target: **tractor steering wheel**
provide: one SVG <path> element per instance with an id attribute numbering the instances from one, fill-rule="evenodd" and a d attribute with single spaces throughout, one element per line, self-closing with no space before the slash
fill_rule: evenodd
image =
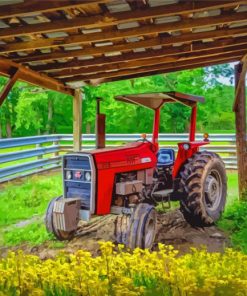
<path id="1" fill-rule="evenodd" d="M 147 142 L 152 143 L 150 141 L 145 138 L 142 138 L 135 141 L 136 142 Z"/>
<path id="2" fill-rule="evenodd" d="M 147 141 L 147 137 L 146 134 L 141 134 L 141 139 L 136 140 L 136 142 L 147 142 L 151 143 L 148 139 Z"/>
<path id="3" fill-rule="evenodd" d="M 147 140 L 147 138 L 145 137 L 142 138 L 135 141 L 136 142 L 150 143 L 151 145 L 151 149 L 153 152 L 157 152 L 157 148 L 156 145 L 151 142 L 152 141 Z"/>

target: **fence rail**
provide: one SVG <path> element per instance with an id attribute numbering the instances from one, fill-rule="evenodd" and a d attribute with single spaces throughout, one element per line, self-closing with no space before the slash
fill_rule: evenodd
<path id="1" fill-rule="evenodd" d="M 40 136 L 5 139 L 0 140 L 0 183 L 2 183 L 17 178 L 40 172 L 61 167 L 61 155 L 67 152 L 72 151 L 73 139 L 72 135 L 64 134 L 58 134 L 56 135 L 48 135 Z M 207 150 L 218 153 L 220 154 L 224 161 L 227 169 L 237 169 L 237 164 L 235 138 L 235 134 L 213 134 L 209 136 L 211 144 L 201 147 L 201 150 Z M 140 134 L 107 134 L 106 137 L 107 147 L 113 147 L 118 146 L 124 143 L 134 141 L 140 138 Z M 188 134 L 160 134 L 159 137 L 160 147 L 170 147 L 177 151 L 177 147 L 176 142 L 188 141 Z M 84 150 L 95 148 L 95 135 L 91 134 L 86 134 L 82 136 L 83 146 Z M 203 136 L 202 134 L 196 134 L 196 140 L 202 140 Z M 149 133 L 146 138 L 151 139 L 151 135 Z"/>

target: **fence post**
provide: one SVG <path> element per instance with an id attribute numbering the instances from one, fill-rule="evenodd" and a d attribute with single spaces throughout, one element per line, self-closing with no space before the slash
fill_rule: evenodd
<path id="1" fill-rule="evenodd" d="M 36 144 L 36 149 L 43 147 L 42 146 L 40 143 L 38 144 Z M 43 155 L 39 155 L 38 154 L 37 159 L 42 159 L 43 157 Z"/>
<path id="2" fill-rule="evenodd" d="M 59 155 L 59 151 L 55 152 L 54 153 L 54 157 L 60 156 Z M 53 141 L 53 145 L 56 146 L 54 145 L 59 145 L 59 142 L 57 141 Z"/>

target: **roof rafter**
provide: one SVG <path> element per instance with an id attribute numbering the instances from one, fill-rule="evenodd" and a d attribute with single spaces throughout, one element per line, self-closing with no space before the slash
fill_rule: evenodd
<path id="1" fill-rule="evenodd" d="M 41 1 L 39 0 L 34 0 L 32 1 L 28 0 L 23 3 L 16 4 L 12 5 L 3 5 L 1 6 L 0 15 L 0 19 L 2 19 L 12 17 L 22 16 L 29 15 L 32 13 L 36 13 L 49 12 L 59 10 L 75 8 L 81 6 L 85 6 L 91 4 L 95 4 L 106 3 L 110 1 L 108 0 L 61 0 L 63 1 L 55 0 L 50 1 L 48 0 Z"/>
<path id="2" fill-rule="evenodd" d="M 30 55 L 26 57 L 22 57 L 14 58 L 15 61 L 24 63 L 28 62 L 37 61 L 47 61 L 57 59 L 79 57 L 77 56 L 103 54 L 111 52 L 120 51 L 124 52 L 138 48 L 149 48 L 161 45 L 166 46 L 171 45 L 175 43 L 188 43 L 194 41 L 205 39 L 216 38 L 221 38 L 243 34 L 243 35 L 247 35 L 246 27 L 243 28 L 223 29 L 212 31 L 203 32 L 195 33 L 186 33 L 178 36 L 164 37 L 154 38 L 137 42 L 125 43 L 112 46 L 90 47 L 83 49 L 79 50 L 75 50 L 67 52 L 56 52 L 45 54 L 38 54 Z"/>
<path id="3" fill-rule="evenodd" d="M 64 30 L 69 30 L 81 28 L 81 27 L 89 29 L 96 28 L 103 28 L 101 27 L 116 25 L 120 23 L 132 21 L 138 21 L 157 17 L 172 16 L 172 15 L 187 14 L 202 11 L 206 9 L 217 9 L 223 7 L 235 7 L 242 4 L 246 4 L 247 1 L 222 1 L 206 2 L 201 2 L 203 1 L 195 2 L 188 1 L 182 3 L 178 6 L 175 4 L 156 7 L 151 7 L 145 8 L 141 10 L 137 10 L 125 12 L 113 13 L 114 14 L 106 13 L 104 15 L 79 17 L 69 20 L 61 20 L 48 23 L 29 25 L 22 26 L 15 28 L 7 28 L 0 33 L 0 38 L 14 37 L 22 35 L 43 33 L 59 31 Z M 95 1 L 95 3 L 100 2 L 104 2 L 102 1 Z"/>
<path id="4" fill-rule="evenodd" d="M 247 12 L 241 12 L 243 13 L 224 14 L 220 16 L 216 17 L 207 17 L 195 19 L 187 19 L 174 23 L 163 24 L 157 25 L 153 24 L 149 25 L 144 25 L 140 27 L 122 30 L 117 30 L 117 31 L 113 29 L 105 32 L 94 33 L 88 34 L 80 34 L 74 35 L 61 39 L 60 37 L 58 38 L 38 39 L 27 42 L 17 42 L 4 45 L 1 45 L 0 49 L 0 53 L 6 53 L 18 51 L 57 47 L 69 45 L 87 44 L 96 42 L 120 40 L 126 38 L 156 34 L 181 30 L 189 29 L 219 25 L 233 22 L 235 23 L 245 21 L 247 18 Z"/>
<path id="5" fill-rule="evenodd" d="M 217 56 L 213 56 L 213 57 L 205 55 L 206 56 L 200 56 L 199 58 L 195 59 L 191 58 L 180 62 L 176 61 L 169 63 L 167 63 L 163 64 L 161 60 L 160 64 L 149 66 L 145 66 L 137 68 L 131 69 L 127 69 L 118 71 L 110 72 L 99 73 L 90 75 L 81 75 L 60 79 L 64 82 L 70 82 L 82 80 L 84 81 L 87 80 L 102 79 L 116 77 L 120 77 L 139 73 L 139 74 L 147 72 L 151 72 L 160 70 L 164 70 L 169 69 L 173 67 L 187 66 L 194 63 L 200 63 L 200 62 L 224 60 L 225 59 L 227 60 L 231 58 L 235 60 L 243 55 L 246 51 L 246 49 L 242 49 L 242 50 L 235 52 L 237 53 L 231 53 L 233 52 L 228 53 L 218 54 Z"/>
<path id="6" fill-rule="evenodd" d="M 65 69 L 81 68 L 93 66 L 97 66 L 110 64 L 139 59 L 146 59 L 150 57 L 150 55 L 155 57 L 158 56 L 163 56 L 165 53 L 167 56 L 180 53 L 190 52 L 192 48 L 188 45 L 177 47 L 167 47 L 160 49 L 153 50 L 153 48 L 147 52 L 130 52 L 115 56 L 99 57 L 95 57 L 94 59 L 82 60 L 77 59 L 66 63 L 51 63 L 43 65 L 39 65 L 35 66 L 30 65 L 31 68 L 38 71 L 42 71 L 59 70 L 63 70 L 68 71 Z M 247 42 L 247 36 L 246 38 L 246 44 Z"/>
<path id="7" fill-rule="evenodd" d="M 177 47 L 170 46 L 160 49 L 151 49 L 146 52 L 130 52 L 121 54 L 117 56 L 97 57 L 93 59 L 85 60 L 74 60 L 64 63 L 49 63 L 44 65 L 30 66 L 33 70 L 40 71 L 50 71 L 57 70 L 54 72 L 61 73 L 66 73 L 70 72 L 74 68 L 87 68 L 100 66 L 129 61 L 133 61 L 141 59 L 148 59 L 154 57 L 165 56 L 163 55 L 170 56 L 180 54 L 185 54 L 193 51 L 193 52 L 210 49 L 217 48 L 223 48 L 223 50 L 228 47 L 240 45 L 247 44 L 247 35 L 246 37 L 226 38 L 210 42 L 211 43 L 204 43 L 198 42 L 191 45 L 184 45 Z"/>
<path id="8" fill-rule="evenodd" d="M 153 65 L 158 65 L 161 63 L 179 62 L 185 59 L 191 59 L 200 57 L 205 56 L 213 56 L 225 53 L 231 53 L 235 54 L 237 52 L 241 51 L 246 50 L 247 43 L 241 45 L 235 45 L 227 47 L 221 48 L 210 48 L 205 46 L 203 50 L 196 51 L 178 54 L 177 55 L 167 56 L 164 50 L 162 55 L 156 55 L 154 51 L 153 55 L 149 53 L 149 57 L 145 59 L 139 59 L 128 61 L 118 63 L 108 64 L 101 66 L 82 67 L 77 69 L 67 69 L 50 73 L 51 76 L 58 78 L 79 75 L 83 72 L 84 75 L 88 74 L 105 72 L 106 71 L 112 71 L 139 67 Z"/>
<path id="9" fill-rule="evenodd" d="M 237 61 L 241 59 L 241 56 L 238 56 L 234 57 L 232 56 L 227 58 L 221 59 L 215 59 L 211 61 L 209 60 L 191 62 L 192 63 L 184 63 L 184 65 L 174 66 L 170 68 L 145 72 L 144 72 L 140 75 L 141 74 L 125 75 L 127 76 L 116 77 L 101 79 L 97 79 L 90 81 L 85 81 L 92 84 L 93 85 L 97 85 L 100 83 L 112 82 L 122 80 L 132 79 L 137 78 L 154 75 L 163 74 L 180 71 L 188 69 L 188 65 L 190 69 L 212 66 L 217 64 L 221 64 L 233 62 Z"/>

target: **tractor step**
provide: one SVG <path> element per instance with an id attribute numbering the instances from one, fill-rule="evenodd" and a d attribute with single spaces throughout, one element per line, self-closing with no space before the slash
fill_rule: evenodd
<path id="1" fill-rule="evenodd" d="M 155 198 L 159 198 L 163 199 L 169 197 L 169 196 L 173 191 L 173 189 L 166 189 L 164 190 L 156 191 L 151 195 Z"/>

